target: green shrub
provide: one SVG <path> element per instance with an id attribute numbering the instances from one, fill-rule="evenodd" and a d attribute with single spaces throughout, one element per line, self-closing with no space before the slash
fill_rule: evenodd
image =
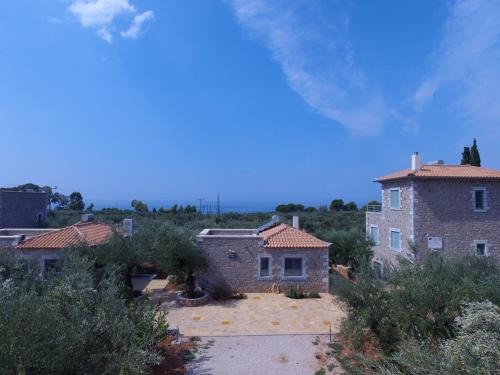
<path id="1" fill-rule="evenodd" d="M 312 291 L 307 294 L 308 299 L 309 298 L 321 298 L 320 294 L 318 294 L 320 293 L 316 291 Z"/>
<path id="2" fill-rule="evenodd" d="M 294 287 L 292 287 L 287 290 L 286 295 L 288 298 L 297 299 L 302 299 L 306 297 L 306 293 L 298 286 Z"/>
<path id="3" fill-rule="evenodd" d="M 457 259 L 444 259 L 438 254 L 430 254 L 422 265 L 417 265 L 403 262 L 400 269 L 388 274 L 387 283 L 375 278 L 371 269 L 366 265 L 356 274 L 356 283 L 338 282 L 334 290 L 340 299 L 347 304 L 348 314 L 342 325 L 343 332 L 351 339 L 355 348 L 360 349 L 369 336 L 373 334 L 378 340 L 382 349 L 387 352 L 397 351 L 400 340 L 411 338 L 419 341 L 424 340 L 434 343 L 455 337 L 456 333 L 455 319 L 459 316 L 464 301 L 483 301 L 488 300 L 498 305 L 500 301 L 500 270 L 493 260 L 485 258 L 469 257 Z"/>
<path id="4" fill-rule="evenodd" d="M 464 305 L 462 314 L 453 323 L 456 333 L 456 338 L 444 340 L 436 345 L 425 341 L 418 342 L 414 339 L 405 341 L 400 351 L 394 354 L 380 365 L 380 371 L 381 375 L 412 375 L 441 374 L 445 375 L 464 374 L 500 374 L 500 308 L 489 302 L 472 302 Z"/>

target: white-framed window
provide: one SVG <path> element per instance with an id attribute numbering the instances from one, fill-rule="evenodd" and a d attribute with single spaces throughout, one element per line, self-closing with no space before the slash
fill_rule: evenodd
<path id="1" fill-rule="evenodd" d="M 380 244 L 379 227 L 376 225 L 370 225 L 370 238 L 371 242 L 375 245 L 379 245 Z"/>
<path id="2" fill-rule="evenodd" d="M 258 271 L 257 278 L 260 279 L 267 279 L 272 277 L 272 257 L 269 255 L 259 255 L 258 258 Z"/>
<path id="3" fill-rule="evenodd" d="M 282 258 L 282 279 L 306 279 L 305 261 L 305 257 L 301 255 L 284 255 Z"/>
<path id="4" fill-rule="evenodd" d="M 399 229 L 391 228 L 389 232 L 389 238 L 390 248 L 393 250 L 397 251 L 401 251 L 401 230 Z"/>
<path id="5" fill-rule="evenodd" d="M 401 209 L 401 189 L 399 188 L 393 188 L 389 189 L 389 198 L 390 208 L 393 209 L 397 209 L 397 210 Z"/>
<path id="6" fill-rule="evenodd" d="M 485 212 L 488 210 L 487 193 L 487 189 L 484 187 L 474 187 L 472 190 L 472 207 L 475 212 Z"/>
<path id="7" fill-rule="evenodd" d="M 489 256 L 489 245 L 487 240 L 475 240 L 473 243 L 473 250 L 475 255 L 478 256 Z"/>

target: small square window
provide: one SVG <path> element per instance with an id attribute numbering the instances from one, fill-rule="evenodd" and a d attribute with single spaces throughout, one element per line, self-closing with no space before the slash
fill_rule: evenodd
<path id="1" fill-rule="evenodd" d="M 399 188 L 395 189 L 390 189 L 390 207 L 393 209 L 399 209 L 401 208 L 400 203 L 400 192 Z"/>
<path id="2" fill-rule="evenodd" d="M 271 276 L 270 263 L 270 258 L 268 257 L 260 257 L 260 264 L 259 273 L 259 277 L 267 277 Z"/>
<path id="3" fill-rule="evenodd" d="M 487 255 L 486 252 L 486 244 L 484 243 L 476 243 L 476 255 L 480 256 L 484 256 Z"/>
<path id="4" fill-rule="evenodd" d="M 290 258 L 285 258 L 284 263 L 284 276 L 287 277 L 300 277 L 302 276 L 303 260 L 301 257 L 288 257 Z"/>

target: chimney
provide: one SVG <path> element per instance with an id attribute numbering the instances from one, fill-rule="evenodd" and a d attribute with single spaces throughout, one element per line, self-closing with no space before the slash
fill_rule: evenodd
<path id="1" fill-rule="evenodd" d="M 411 164 L 411 169 L 414 171 L 418 171 L 420 170 L 422 165 L 420 156 L 418 152 L 416 152 L 412 155 Z"/>
<path id="2" fill-rule="evenodd" d="M 293 228 L 297 229 L 301 229 L 299 227 L 299 216 L 293 216 Z"/>
<path id="3" fill-rule="evenodd" d="M 81 218 L 81 222 L 90 222 L 94 221 L 94 215 L 92 214 L 83 214 Z"/>
<path id="4" fill-rule="evenodd" d="M 131 237 L 133 234 L 133 219 L 129 218 L 124 218 L 123 221 L 122 226 L 123 224 L 123 235 L 126 237 Z"/>

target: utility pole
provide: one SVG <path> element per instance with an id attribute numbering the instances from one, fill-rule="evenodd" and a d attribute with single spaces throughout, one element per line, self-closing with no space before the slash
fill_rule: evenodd
<path id="1" fill-rule="evenodd" d="M 217 217 L 221 216 L 220 215 L 220 196 L 218 192 L 217 197 L 217 209 L 216 207 Z"/>
<path id="2" fill-rule="evenodd" d="M 202 215 L 203 214 L 202 207 L 202 201 L 205 199 L 201 198 L 196 199 L 199 201 L 199 211 Z"/>

